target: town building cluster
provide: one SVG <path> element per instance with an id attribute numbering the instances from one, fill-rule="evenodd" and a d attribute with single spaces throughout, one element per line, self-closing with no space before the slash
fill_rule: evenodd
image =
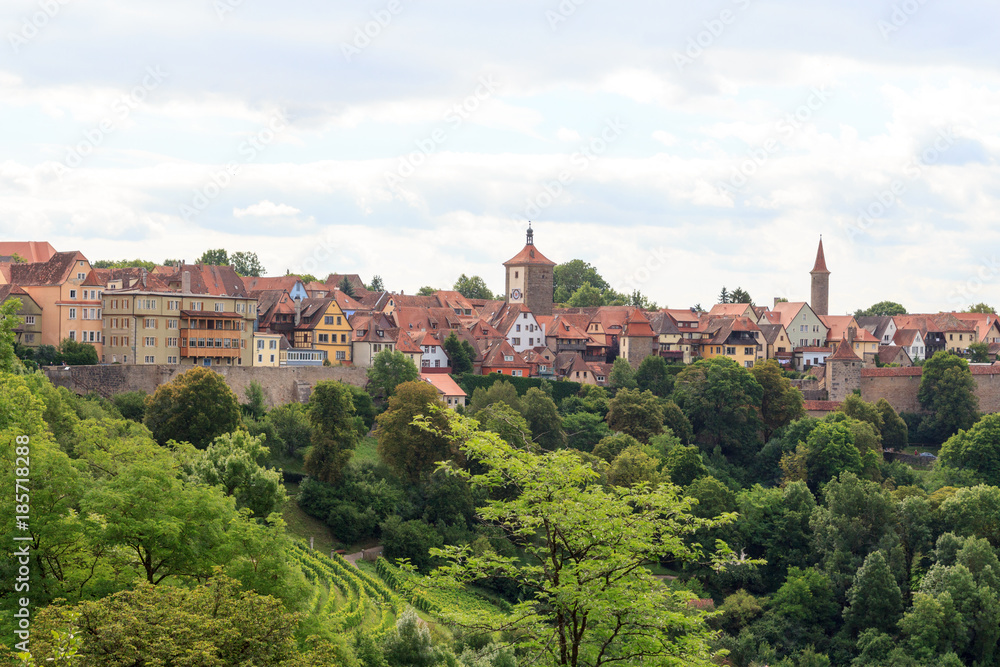
<path id="1" fill-rule="evenodd" d="M 101 363 L 133 365 L 267 366 L 338 365 L 369 366 L 380 350 L 399 350 L 427 376 L 448 374 L 453 368 L 445 343 L 452 334 L 469 351 L 474 373 L 570 380 L 587 384 L 606 385 L 614 359 L 623 358 L 636 368 L 650 354 L 685 365 L 699 359 L 727 357 L 748 368 L 762 360 L 775 359 L 785 367 L 814 374 L 832 400 L 840 400 L 841 370 L 888 364 L 908 366 L 943 349 L 963 355 L 971 343 L 988 342 L 993 358 L 1000 350 L 1000 325 L 995 314 L 951 313 L 873 317 L 828 314 L 829 276 L 821 239 L 811 277 L 811 301 L 776 301 L 770 306 L 735 303 L 716 304 L 707 312 L 691 309 L 646 310 L 625 306 L 557 308 L 553 302 L 555 264 L 536 247 L 530 225 L 524 247 L 504 264 L 505 292 L 503 300 L 468 299 L 457 291 L 439 291 L 427 296 L 368 290 L 358 275 L 329 275 L 324 282 L 303 282 L 298 276 L 240 277 L 231 267 L 202 264 L 106 269 L 93 268 L 79 251 L 58 252 L 47 242 L 0 242 L 0 301 L 18 297 L 22 303 L 17 339 L 23 346 L 58 345 L 65 339 L 93 344 Z"/>

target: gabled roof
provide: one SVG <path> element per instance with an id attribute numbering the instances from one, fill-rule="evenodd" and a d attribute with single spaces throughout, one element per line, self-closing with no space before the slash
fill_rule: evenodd
<path id="1" fill-rule="evenodd" d="M 365 306 L 338 289 L 334 289 L 327 297 L 331 298 L 336 301 L 337 305 L 344 311 L 349 311 L 366 310 Z"/>
<path id="2" fill-rule="evenodd" d="M 853 361 L 862 362 L 862 361 L 853 350 L 851 345 L 847 343 L 846 337 L 842 339 L 835 352 L 827 358 L 828 362 L 832 360 L 839 361 Z"/>
<path id="3" fill-rule="evenodd" d="M 467 329 L 475 339 L 495 339 L 505 337 L 499 331 L 484 319 L 480 318 L 469 325 Z"/>
<path id="4" fill-rule="evenodd" d="M 810 306 L 805 302 L 780 302 L 775 304 L 772 309 L 765 313 L 769 323 L 773 324 L 778 323 L 788 326 L 800 313 L 802 309 Z M 777 314 L 777 317 L 772 316 L 772 313 Z"/>
<path id="5" fill-rule="evenodd" d="M 837 341 L 846 336 L 850 327 L 858 328 L 857 323 L 852 315 L 819 315 L 820 320 L 828 329 L 827 340 Z"/>
<path id="6" fill-rule="evenodd" d="M 0 285 L 0 302 L 6 301 L 9 298 L 17 298 L 21 300 L 23 306 L 25 301 L 30 301 L 35 304 L 29 293 L 19 286 L 10 284 L 6 284 L 4 285 Z"/>
<path id="7" fill-rule="evenodd" d="M 363 281 L 358 274 L 340 274 L 330 273 L 324 282 L 330 287 L 336 287 L 341 283 L 344 278 L 347 278 L 348 282 L 356 292 L 360 290 L 368 292 Z"/>
<path id="8" fill-rule="evenodd" d="M 721 304 L 714 304 L 707 314 L 711 317 L 737 317 L 746 315 L 748 312 L 753 313 L 753 309 L 749 303 L 725 303 Z"/>
<path id="9" fill-rule="evenodd" d="M 168 285 L 174 289 L 181 289 L 183 284 L 183 274 L 187 272 L 190 276 L 191 293 L 218 296 L 240 297 L 245 298 L 249 296 L 243 281 L 231 266 L 221 266 L 202 264 L 185 264 L 176 268 L 175 273 L 164 277 Z"/>
<path id="10" fill-rule="evenodd" d="M 660 335 L 680 335 L 680 331 L 677 326 L 673 318 L 663 311 L 659 311 L 652 313 L 649 317 L 651 326 L 654 332 Z"/>
<path id="11" fill-rule="evenodd" d="M 527 369 L 529 366 L 516 352 L 512 346 L 504 339 L 499 339 L 491 341 L 489 345 L 484 351 L 483 367 L 492 368 L 506 368 Z M 513 357 L 513 361 L 506 361 L 505 356 Z"/>
<path id="12" fill-rule="evenodd" d="M 450 375 L 443 373 L 421 373 L 420 376 L 422 380 L 434 386 L 441 395 L 455 397 L 467 397 L 466 392 L 452 379 Z"/>
<path id="13" fill-rule="evenodd" d="M 628 337 L 648 337 L 650 338 L 658 336 L 654 332 L 648 320 L 639 308 L 634 308 L 626 317 L 625 323 L 622 335 Z"/>
<path id="14" fill-rule="evenodd" d="M 880 345 L 878 353 L 879 363 L 884 364 L 897 363 L 903 365 L 911 365 L 912 361 L 905 348 L 895 345 Z"/>
<path id="15" fill-rule="evenodd" d="M 11 257 L 16 254 L 23 258 L 28 263 L 33 263 L 46 262 L 56 254 L 56 250 L 48 242 L 28 241 L 8 241 L 6 242 L 0 242 L 0 256 Z"/>
<path id="16" fill-rule="evenodd" d="M 78 260 L 86 261 L 84 255 L 78 251 L 56 252 L 48 260 L 41 262 L 14 264 L 9 265 L 10 277 L 8 282 L 22 286 L 54 286 L 64 284 L 68 279 Z"/>
<path id="17" fill-rule="evenodd" d="M 759 324 L 758 327 L 762 333 L 764 340 L 769 344 L 775 344 L 778 340 L 779 334 L 785 330 L 783 325 L 779 324 Z M 787 332 L 785 332 L 786 338 L 787 340 Z"/>
<path id="18" fill-rule="evenodd" d="M 404 332 L 402 335 L 399 335 L 400 331 L 399 329 L 395 329 L 392 331 L 396 332 L 396 349 L 401 352 L 406 353 L 422 353 L 422 348 L 417 345 L 409 335 Z"/>
<path id="19" fill-rule="evenodd" d="M 549 319 L 551 320 L 545 330 L 546 337 L 565 340 L 576 340 L 585 341 L 591 338 L 590 336 L 573 323 L 570 318 L 560 315 L 556 315 Z"/>
<path id="20" fill-rule="evenodd" d="M 886 331 L 893 322 L 892 316 L 859 316 L 855 318 L 859 326 L 870 332 L 877 340 L 881 341 L 884 336 Z"/>
<path id="21" fill-rule="evenodd" d="M 893 339 L 894 345 L 908 347 L 912 346 L 918 337 L 922 337 L 920 331 L 915 329 L 897 329 Z"/>
<path id="22" fill-rule="evenodd" d="M 286 276 L 266 277 L 262 277 L 246 276 L 241 278 L 247 292 L 259 291 L 269 291 L 274 290 L 291 292 L 297 282 L 301 282 L 297 275 L 287 275 Z"/>

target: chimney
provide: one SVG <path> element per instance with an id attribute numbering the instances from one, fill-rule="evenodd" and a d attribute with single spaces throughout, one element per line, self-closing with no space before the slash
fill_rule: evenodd
<path id="1" fill-rule="evenodd" d="M 301 298 L 297 298 L 295 301 L 295 321 L 294 319 L 295 326 L 299 326 L 301 319 Z"/>
<path id="2" fill-rule="evenodd" d="M 181 275 L 182 281 L 182 285 L 181 289 L 183 294 L 191 294 L 191 277 L 188 271 L 184 270 Z"/>
<path id="3" fill-rule="evenodd" d="M 853 343 L 857 333 L 856 327 L 848 327 L 847 334 L 847 340 L 849 344 L 853 345 Z"/>

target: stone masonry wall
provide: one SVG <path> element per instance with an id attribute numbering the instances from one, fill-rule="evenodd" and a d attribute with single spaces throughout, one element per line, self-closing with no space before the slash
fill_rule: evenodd
<path id="1" fill-rule="evenodd" d="M 551 267 L 527 266 L 525 270 L 525 304 L 535 316 L 551 316 L 553 311 L 554 283 L 553 271 Z"/>
<path id="2" fill-rule="evenodd" d="M 897 412 L 921 412 L 922 408 L 917 399 L 921 378 L 921 369 L 916 367 L 896 368 L 866 369 L 861 373 L 860 386 L 862 397 L 865 401 L 874 402 L 883 397 L 890 403 Z M 976 394 L 979 399 L 979 411 L 985 413 L 1000 412 L 1000 366 L 972 366 L 970 370 L 977 386 Z"/>
<path id="3" fill-rule="evenodd" d="M 260 367 L 209 367 L 214 371 L 222 375 L 228 386 L 238 395 L 240 402 L 245 401 L 245 389 L 255 380 L 261 384 L 267 404 L 272 407 L 300 400 L 300 382 L 312 387 L 321 380 L 335 380 L 363 387 L 367 380 L 365 368 L 337 366 L 330 367 L 311 366 L 274 368 Z M 67 371 L 60 367 L 47 368 L 45 372 L 54 385 L 64 387 L 79 394 L 94 392 L 106 397 L 123 392 L 140 390 L 152 394 L 159 385 L 169 382 L 191 367 L 159 365 L 137 366 L 121 365 L 71 366 Z"/>

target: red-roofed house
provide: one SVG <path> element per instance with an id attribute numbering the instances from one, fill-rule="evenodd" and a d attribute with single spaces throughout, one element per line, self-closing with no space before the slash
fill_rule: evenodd
<path id="1" fill-rule="evenodd" d="M 434 386 L 442 400 L 449 408 L 453 409 L 459 405 L 466 406 L 467 393 L 447 374 L 439 373 L 421 373 L 420 377 L 424 381 Z"/>
<path id="2" fill-rule="evenodd" d="M 505 339 L 499 339 L 489 343 L 483 352 L 482 374 L 498 373 L 518 377 L 528 377 L 530 370 L 530 366 L 514 349 Z"/>
<path id="3" fill-rule="evenodd" d="M 0 242 L 0 262 L 5 258 L 12 258 L 17 255 L 28 263 L 48 262 L 56 253 L 56 250 L 47 242 L 28 241 L 20 242 L 7 241 L 9 242 Z"/>

